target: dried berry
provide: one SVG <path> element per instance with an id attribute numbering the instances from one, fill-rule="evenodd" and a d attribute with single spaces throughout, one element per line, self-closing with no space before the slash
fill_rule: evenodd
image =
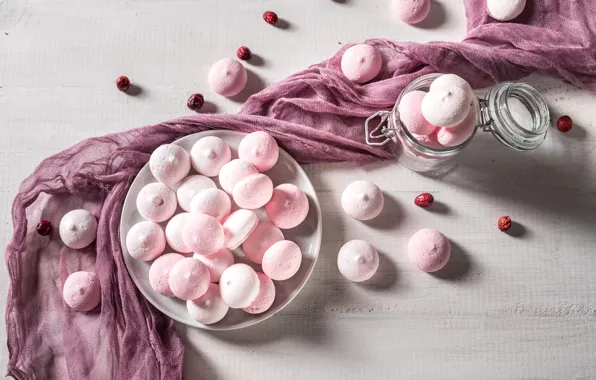
<path id="1" fill-rule="evenodd" d="M 46 220 L 41 220 L 38 224 L 36 228 L 38 234 L 42 236 L 47 236 L 51 233 L 53 228 L 51 222 L 50 222 Z"/>
<path id="2" fill-rule="evenodd" d="M 192 95 L 191 95 L 187 101 L 187 107 L 190 109 L 195 111 L 200 109 L 204 104 L 204 98 L 202 94 L 197 93 Z"/>
<path id="3" fill-rule="evenodd" d="M 268 24 L 275 25 L 278 21 L 278 17 L 276 13 L 271 11 L 268 11 L 263 14 L 263 18 Z"/>
<path id="4" fill-rule="evenodd" d="M 241 46 L 237 51 L 237 57 L 241 60 L 249 60 L 252 56 L 252 54 L 249 48 L 245 46 Z"/>
<path id="5" fill-rule="evenodd" d="M 420 207 L 425 208 L 429 207 L 433 204 L 434 200 L 434 198 L 432 194 L 428 193 L 422 193 L 415 198 L 415 204 Z"/>
<path id="6" fill-rule="evenodd" d="M 128 91 L 131 85 L 131 83 L 128 77 L 124 76 L 120 76 L 116 81 L 117 87 L 120 91 L 124 92 Z"/>
<path id="7" fill-rule="evenodd" d="M 511 218 L 508 216 L 502 216 L 498 221 L 498 227 L 501 231 L 505 232 L 509 230 L 511 228 L 512 222 Z"/>
<path id="8" fill-rule="evenodd" d="M 565 115 L 565 116 L 560 117 L 557 122 L 557 129 L 562 132 L 567 132 L 571 130 L 573 126 L 573 121 L 571 117 Z"/>

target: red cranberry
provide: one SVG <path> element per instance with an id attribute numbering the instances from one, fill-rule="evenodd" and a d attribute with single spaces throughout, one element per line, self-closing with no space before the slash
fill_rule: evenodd
<path id="1" fill-rule="evenodd" d="M 573 126 L 573 121 L 571 117 L 565 115 L 565 116 L 560 117 L 557 122 L 557 129 L 562 132 L 567 132 L 571 130 Z"/>
<path id="2" fill-rule="evenodd" d="M 197 93 L 192 95 L 191 95 L 187 101 L 187 107 L 192 110 L 199 110 L 204 104 L 204 98 L 202 94 Z"/>
<path id="3" fill-rule="evenodd" d="M 498 221 L 498 227 L 501 231 L 506 232 L 511 228 L 512 222 L 511 218 L 508 216 L 502 216 Z"/>
<path id="4" fill-rule="evenodd" d="M 50 222 L 46 220 L 41 220 L 37 225 L 36 229 L 38 234 L 42 236 L 47 236 L 51 233 L 53 228 L 51 222 Z"/>
<path id="5" fill-rule="evenodd" d="M 241 60 L 249 60 L 252 56 L 252 54 L 249 48 L 245 46 L 241 46 L 237 51 L 237 57 Z"/>
<path id="6" fill-rule="evenodd" d="M 268 24 L 275 25 L 278 21 L 278 17 L 276 13 L 271 11 L 268 11 L 263 14 L 263 18 Z"/>
<path id="7" fill-rule="evenodd" d="M 429 207 L 433 204 L 434 200 L 434 198 L 432 194 L 428 193 L 422 193 L 415 198 L 415 204 L 420 207 L 425 208 Z"/>
<path id="8" fill-rule="evenodd" d="M 129 90 L 131 83 L 128 77 L 124 76 L 120 76 L 116 81 L 117 87 L 120 91 L 125 92 Z"/>

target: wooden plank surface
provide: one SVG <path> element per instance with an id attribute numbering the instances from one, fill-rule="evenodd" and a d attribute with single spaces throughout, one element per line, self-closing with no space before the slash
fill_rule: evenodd
<path id="1" fill-rule="evenodd" d="M 185 379 L 465 379 L 584 380 L 596 378 L 596 232 L 596 142 L 593 119 L 596 96 L 545 76 L 535 75 L 525 80 L 543 91 L 554 117 L 567 113 L 577 121 L 573 131 L 564 135 L 553 129 L 541 149 L 531 154 L 514 153 L 501 146 L 490 136 L 481 133 L 459 159 L 459 168 L 438 180 L 410 172 L 394 162 L 358 167 L 347 165 L 311 165 L 306 168 L 323 205 L 325 227 L 320 261 L 305 289 L 282 313 L 259 325 L 235 332 L 213 333 L 177 326 L 186 344 Z M 200 90 L 219 112 L 235 112 L 241 105 L 217 96 L 209 91 L 205 74 L 213 61 L 234 54 L 238 45 L 248 45 L 259 58 L 248 68 L 252 72 L 251 91 L 257 90 L 315 62 L 327 58 L 343 44 L 380 36 L 405 41 L 460 40 L 465 34 L 465 17 L 462 1 L 434 1 L 432 19 L 421 27 L 412 27 L 391 21 L 385 0 L 215 1 L 116 0 L 82 1 L 0 0 L 0 172 L 0 209 L 3 222 L 0 238 L 3 247 L 11 235 L 10 205 L 19 183 L 42 159 L 85 138 L 165 120 L 188 113 L 184 105 L 189 94 Z M 410 234 L 425 226 L 441 229 L 454 242 L 454 258 L 440 277 L 423 274 L 410 265 L 404 251 Z M 380 273 L 370 285 L 357 285 L 340 278 L 335 262 L 337 251 L 344 242 L 356 238 L 369 239 L 382 253 Z M 362 224 L 346 217 L 340 209 L 341 191 L 352 179 L 372 179 L 386 192 L 387 205 L 380 219 Z M 119 93 L 112 82 L 122 73 L 127 75 L 144 90 L 135 98 Z M 414 195 L 431 190 L 442 206 L 428 212 L 412 205 Z M 520 224 L 513 236 L 498 232 L 495 220 L 508 213 Z M 272 28 L 260 19 L 264 10 L 274 10 L 289 23 L 286 29 Z M 5 266 L 0 267 L 0 301 L 5 302 L 8 282 Z M 8 353 L 4 342 L 0 354 L 3 373 Z M 0 331 L 5 342 L 3 318 Z"/>

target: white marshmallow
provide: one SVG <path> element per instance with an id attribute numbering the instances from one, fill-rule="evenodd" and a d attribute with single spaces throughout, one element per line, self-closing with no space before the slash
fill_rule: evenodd
<path id="1" fill-rule="evenodd" d="M 151 155 L 149 162 L 149 167 L 154 177 L 159 181 L 169 186 L 177 183 L 180 181 L 189 173 L 191 164 L 189 153 L 183 148 L 174 144 L 167 144 L 159 146 Z"/>
<path id="2" fill-rule="evenodd" d="M 448 88 L 440 88 L 433 91 L 429 91 L 422 101 L 421 108 L 422 113 L 425 119 L 433 125 L 439 127 L 452 127 L 461 123 L 466 117 L 470 110 L 470 106 L 472 101 L 470 93 L 460 87 L 452 87 Z"/>
<path id="3" fill-rule="evenodd" d="M 202 191 L 208 189 L 213 189 L 217 188 L 216 184 L 209 178 L 205 176 L 199 175 L 191 175 L 184 180 L 177 189 L 176 192 L 178 203 L 183 210 L 190 212 L 191 210 L 191 203 L 194 196 L 198 194 Z"/>
<path id="4" fill-rule="evenodd" d="M 171 248 L 180 253 L 190 253 L 191 249 L 187 247 L 182 238 L 182 233 L 183 227 L 187 222 L 190 215 L 189 213 L 179 213 L 181 214 L 174 215 L 168 222 L 165 229 L 165 235 L 167 243 L 169 244 Z"/>
<path id="5" fill-rule="evenodd" d="M 249 266 L 245 264 L 234 264 L 225 270 L 221 276 L 219 284 L 221 297 L 226 304 L 232 308 L 244 308 L 249 307 L 256 298 L 259 292 L 260 284 L 257 273 Z"/>
<path id="6" fill-rule="evenodd" d="M 60 222 L 59 231 L 60 236 L 65 245 L 74 249 L 81 249 L 87 247 L 96 239 L 97 233 L 97 220 L 89 211 L 81 209 L 77 209 L 71 211 L 64 215 Z"/>
<path id="7" fill-rule="evenodd" d="M 168 220 L 175 212 L 177 207 L 176 196 L 175 192 L 164 184 L 155 182 L 146 185 L 139 191 L 136 202 L 137 210 L 142 217 L 148 220 L 159 223 Z"/>
<path id="8" fill-rule="evenodd" d="M 514 19 L 520 15 L 525 8 L 526 4 L 526 0 L 487 0 L 487 10 L 490 16 L 495 19 L 499 21 L 509 21 Z"/>
<path id="9" fill-rule="evenodd" d="M 233 250 L 242 244 L 255 229 L 259 222 L 259 218 L 252 210 L 240 209 L 231 214 L 224 222 L 223 226 L 225 237 L 225 242 L 224 244 L 228 249 Z"/>

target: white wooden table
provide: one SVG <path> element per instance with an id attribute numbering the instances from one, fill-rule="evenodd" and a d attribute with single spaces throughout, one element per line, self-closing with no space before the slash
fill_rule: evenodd
<path id="1" fill-rule="evenodd" d="M 566 112 L 576 120 L 575 130 L 565 135 L 553 129 L 543 147 L 530 155 L 508 151 L 489 136 L 482 134 L 462 156 L 460 168 L 438 181 L 411 172 L 393 162 L 362 167 L 347 165 L 313 165 L 306 168 L 317 190 L 323 207 L 325 230 L 320 262 L 305 289 L 289 307 L 273 318 L 255 327 L 227 333 L 210 333 L 178 326 L 186 345 L 185 379 L 468 379 L 581 380 L 596 379 L 596 151 L 593 116 L 596 97 L 551 78 L 535 75 L 527 80 L 544 92 L 555 118 Z M 189 93 L 200 92 L 222 112 L 236 112 L 241 105 L 217 96 L 208 89 L 206 74 L 212 62 L 223 57 L 234 57 L 236 48 L 247 44 L 260 59 L 248 68 L 259 78 L 258 89 L 332 55 L 342 44 L 380 36 L 404 41 L 460 40 L 466 32 L 462 0 L 434 1 L 432 19 L 419 29 L 391 21 L 385 0 L 221 0 L 217 1 L 175 0 L 101 0 L 0 0 L 0 171 L 1 246 L 5 246 L 11 234 L 10 205 L 19 183 L 42 159 L 85 138 L 123 130 L 188 114 L 185 103 Z M 420 273 L 408 261 L 404 249 L 410 234 L 425 226 L 441 229 L 454 243 L 454 256 L 443 278 Z M 347 239 L 366 238 L 378 247 L 383 258 L 377 283 L 364 286 L 347 282 L 339 275 L 335 262 L 338 249 Z M 347 184 L 358 177 L 373 180 L 386 192 L 387 206 L 382 217 L 367 225 L 350 219 L 340 211 L 340 193 Z M 113 80 L 124 73 L 144 89 L 138 97 L 127 96 L 117 91 Z M 441 203 L 430 212 L 412 206 L 415 194 L 430 190 Z M 290 24 L 288 29 L 276 29 L 264 23 L 261 16 L 266 9 L 275 11 Z M 507 214 L 520 223 L 511 237 L 496 228 L 497 217 Z M 0 300 L 5 303 L 8 281 L 5 266 L 0 269 Z M 0 373 L 5 373 L 7 354 L 3 319 Z"/>

